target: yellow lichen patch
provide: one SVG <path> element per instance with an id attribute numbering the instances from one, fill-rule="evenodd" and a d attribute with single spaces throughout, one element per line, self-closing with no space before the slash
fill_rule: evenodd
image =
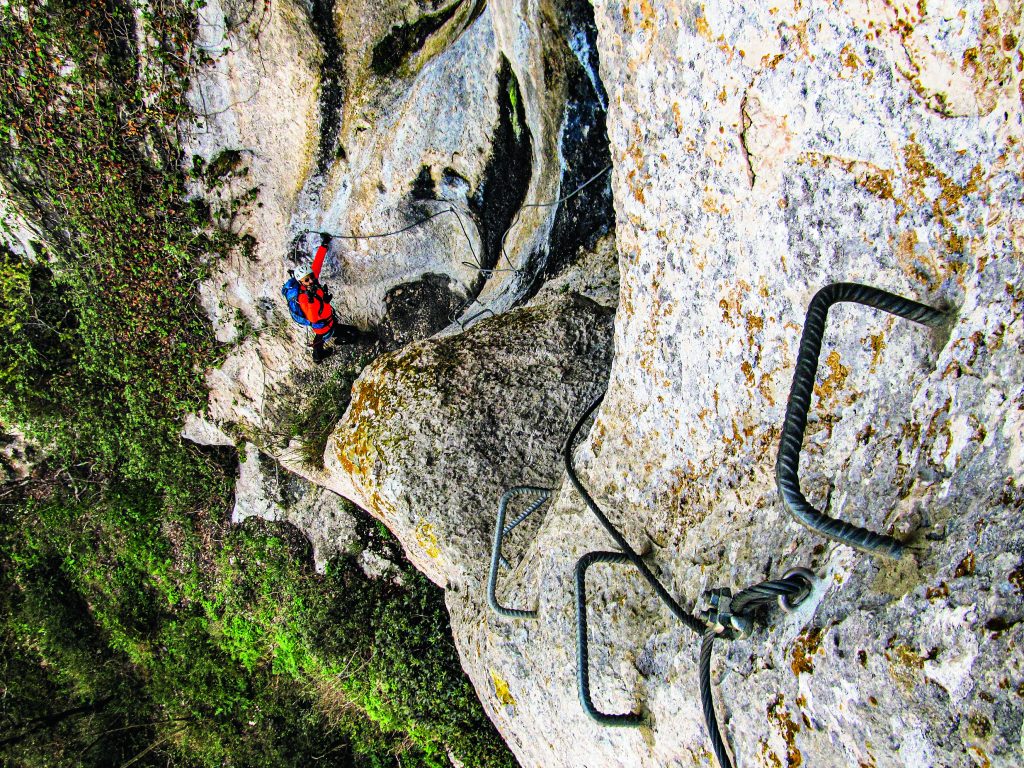
<path id="1" fill-rule="evenodd" d="M 798 636 L 793 645 L 791 667 L 795 675 L 813 672 L 813 657 L 821 647 L 822 629 L 815 627 Z"/>
<path id="2" fill-rule="evenodd" d="M 978 46 L 966 50 L 963 55 L 963 69 L 971 72 L 979 115 L 990 114 L 998 103 L 1000 92 L 1007 84 L 1013 82 L 1014 60 L 1018 54 L 1017 47 L 1019 40 L 1013 31 L 1019 29 L 1022 21 L 1022 7 L 1020 3 L 1010 3 L 1002 14 L 995 0 L 990 0 L 985 4 L 982 14 Z"/>
<path id="3" fill-rule="evenodd" d="M 658 26 L 657 12 L 650 0 L 634 0 L 630 3 L 624 4 L 622 13 L 625 32 L 630 35 L 635 35 L 644 44 L 638 49 L 634 49 L 631 59 L 631 66 L 648 59 L 650 55 Z"/>
<path id="4" fill-rule="evenodd" d="M 876 169 L 854 174 L 857 184 L 876 197 L 883 199 L 895 200 L 893 185 L 893 171 L 889 169 Z M 870 164 L 859 162 L 858 166 L 865 168 L 871 168 Z M 897 218 L 903 214 L 902 210 Z"/>
<path id="5" fill-rule="evenodd" d="M 673 118 L 677 136 L 681 136 L 684 126 L 684 124 L 680 107 L 678 102 L 674 102 L 672 108 Z"/>
<path id="6" fill-rule="evenodd" d="M 889 662 L 888 669 L 889 675 L 902 691 L 908 694 L 912 692 L 915 686 L 923 680 L 924 659 L 913 649 L 906 645 L 898 645 L 886 651 L 885 656 Z"/>
<path id="7" fill-rule="evenodd" d="M 977 745 L 970 745 L 967 749 L 975 764 L 980 768 L 990 768 L 991 762 L 983 748 Z"/>
<path id="8" fill-rule="evenodd" d="M 752 286 L 744 280 L 738 280 L 735 284 L 730 285 L 726 294 L 719 302 L 719 306 L 722 311 L 722 320 L 729 323 L 732 327 L 737 327 L 740 321 L 745 319 L 742 309 L 742 296 L 748 293 L 752 290 Z"/>
<path id="9" fill-rule="evenodd" d="M 954 575 L 955 578 L 961 578 L 974 575 L 975 571 L 975 556 L 973 551 L 968 551 L 967 555 L 962 559 L 955 570 Z"/>
<path id="10" fill-rule="evenodd" d="M 856 70 L 864 64 L 854 51 L 851 45 L 847 43 L 840 52 L 839 58 L 843 68 L 851 70 Z"/>
<path id="11" fill-rule="evenodd" d="M 899 207 L 897 221 L 906 213 L 906 206 L 903 201 L 896 197 L 894 190 L 894 171 L 863 161 L 853 160 L 815 152 L 803 152 L 798 157 L 796 162 L 818 168 L 837 167 L 852 175 L 857 185 L 879 199 L 894 201 Z"/>
<path id="12" fill-rule="evenodd" d="M 802 754 L 795 744 L 795 735 L 800 731 L 800 727 L 792 718 L 784 703 L 784 697 L 780 694 L 768 705 L 766 713 L 769 721 L 777 727 L 786 747 L 786 768 L 799 768 L 802 764 Z"/>
<path id="13" fill-rule="evenodd" d="M 940 276 L 942 272 L 941 266 L 937 260 L 934 249 L 927 249 L 922 252 L 918 251 L 918 239 L 916 230 L 909 230 L 900 234 L 894 248 L 894 254 L 901 269 L 907 277 L 921 283 L 929 288 L 937 288 L 941 281 Z"/>
<path id="14" fill-rule="evenodd" d="M 770 406 L 774 406 L 776 401 L 772 393 L 771 385 L 773 376 L 777 369 L 773 369 L 763 375 L 757 387 L 758 391 Z"/>
<path id="15" fill-rule="evenodd" d="M 705 10 L 702 4 L 701 15 L 696 18 L 695 23 L 695 30 L 698 35 L 708 42 L 714 42 L 714 36 L 708 24 L 705 13 Z"/>
<path id="16" fill-rule="evenodd" d="M 716 200 L 712 195 L 707 195 L 702 201 L 702 209 L 707 212 L 722 215 L 727 215 L 730 209 L 722 200 Z"/>
<path id="17" fill-rule="evenodd" d="M 946 232 L 944 243 L 949 253 L 961 253 L 963 249 L 963 238 L 959 233 L 955 218 L 966 196 L 979 192 L 984 181 L 984 175 L 979 164 L 973 167 L 965 183 L 958 183 L 927 159 L 922 148 L 913 137 L 904 148 L 905 182 L 909 195 L 920 204 L 929 203 L 928 186 L 930 181 L 938 185 L 940 194 L 931 201 L 932 214 Z M 963 264 L 946 265 L 945 274 L 936 275 L 935 281 L 963 269 Z"/>
<path id="18" fill-rule="evenodd" d="M 759 743 L 760 763 L 767 768 L 782 768 L 782 763 L 779 757 L 771 749 L 767 741 L 761 740 Z"/>
<path id="19" fill-rule="evenodd" d="M 814 384 L 814 392 L 821 401 L 835 399 L 837 392 L 845 387 L 845 383 L 851 370 L 841 363 L 840 356 L 837 350 L 831 350 L 825 361 L 829 371 L 827 376 L 819 383 Z"/>
<path id="20" fill-rule="evenodd" d="M 429 557 L 435 559 L 439 557 L 441 552 L 433 525 L 421 519 L 415 530 L 415 537 L 417 542 Z"/>
<path id="21" fill-rule="evenodd" d="M 507 681 L 494 669 L 490 669 L 490 673 L 494 687 L 496 698 L 502 706 L 516 706 L 516 701 L 510 691 Z"/>
<path id="22" fill-rule="evenodd" d="M 731 455 L 737 455 L 739 451 L 744 445 L 744 434 L 749 435 L 751 430 L 747 429 L 741 430 L 734 418 L 731 420 L 732 436 L 723 435 L 723 442 L 727 452 Z"/>
<path id="23" fill-rule="evenodd" d="M 764 320 L 761 316 L 750 313 L 746 313 L 745 318 L 746 329 L 748 336 L 748 346 L 751 347 L 755 344 L 754 340 L 755 334 L 763 330 L 764 326 Z"/>
<path id="24" fill-rule="evenodd" d="M 880 361 L 884 350 L 886 346 L 884 339 L 884 334 L 880 332 L 877 334 L 870 334 L 862 338 L 861 342 L 870 348 L 872 352 L 872 360 L 870 366 L 871 371 L 874 371 L 877 365 Z"/>
<path id="25" fill-rule="evenodd" d="M 916 247 L 918 240 L 916 230 L 909 230 L 900 234 L 896 250 L 897 258 L 903 263 L 909 263 L 914 260 L 916 253 Z"/>
<path id="26" fill-rule="evenodd" d="M 755 382 L 755 378 L 753 372 L 753 368 L 750 362 L 744 360 L 741 364 L 741 370 L 747 382 L 748 386 L 753 386 Z"/>
<path id="27" fill-rule="evenodd" d="M 917 202 L 926 203 L 929 199 L 926 186 L 931 179 L 940 187 L 940 195 L 933 201 L 933 211 L 938 219 L 948 224 L 948 218 L 957 212 L 964 197 L 978 191 L 983 180 L 983 175 L 980 165 L 974 165 L 966 182 L 961 185 L 933 164 L 925 155 L 923 149 L 912 134 L 910 141 L 904 147 L 903 154 L 908 190 Z"/>

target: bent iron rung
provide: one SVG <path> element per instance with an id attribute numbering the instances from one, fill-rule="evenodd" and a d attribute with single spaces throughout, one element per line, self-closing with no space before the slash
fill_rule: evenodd
<path id="1" fill-rule="evenodd" d="M 536 618 L 536 611 L 505 607 L 499 602 L 496 595 L 497 576 L 500 565 L 504 563 L 501 551 L 504 537 L 547 502 L 551 496 L 551 489 L 531 486 L 518 486 L 508 490 L 500 499 L 493 545 L 487 592 L 488 604 L 497 614 L 506 618 Z M 535 501 L 509 525 L 505 525 L 508 504 L 516 495 L 536 495 L 540 497 Z"/>
<path id="2" fill-rule="evenodd" d="M 904 552 L 903 545 L 894 538 L 830 517 L 810 504 L 801 491 L 798 471 L 800 456 L 829 307 L 841 301 L 863 304 L 933 328 L 948 321 L 948 314 L 934 308 L 870 286 L 853 283 L 833 283 L 819 290 L 809 304 L 802 334 L 779 447 L 776 466 L 777 487 L 785 507 L 801 524 L 818 533 L 864 551 L 899 559 Z"/>

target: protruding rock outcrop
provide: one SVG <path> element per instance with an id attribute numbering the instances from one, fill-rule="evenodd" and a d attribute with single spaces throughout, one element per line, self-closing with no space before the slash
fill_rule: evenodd
<path id="1" fill-rule="evenodd" d="M 515 310 L 496 318 L 484 320 L 462 334 L 419 342 L 377 360 L 356 380 L 349 409 L 326 447 L 324 484 L 378 516 L 404 544 L 410 560 L 435 582 L 479 589 L 483 585 L 481 565 L 489 560 L 495 498 L 508 486 L 519 484 L 550 485 L 558 478 L 558 453 L 564 434 L 579 411 L 603 388 L 611 359 L 612 311 L 572 293 L 547 304 Z"/>

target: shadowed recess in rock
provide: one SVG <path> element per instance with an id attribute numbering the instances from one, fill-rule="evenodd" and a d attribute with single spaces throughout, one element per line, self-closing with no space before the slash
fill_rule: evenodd
<path id="1" fill-rule="evenodd" d="M 384 77 L 395 73 L 411 56 L 422 48 L 427 39 L 452 19 L 465 0 L 461 0 L 437 12 L 422 16 L 413 23 L 392 26 L 390 32 L 374 46 L 371 63 L 371 67 L 375 74 Z"/>
<path id="2" fill-rule="evenodd" d="M 498 76 L 498 97 L 499 117 L 492 141 L 492 152 L 481 182 L 467 203 L 481 234 L 482 248 L 479 267 L 486 269 L 496 266 L 500 255 L 502 237 L 512 223 L 513 218 L 525 199 L 532 174 L 531 137 L 526 119 L 524 106 L 518 82 L 507 59 L 502 55 Z"/>
<path id="3" fill-rule="evenodd" d="M 607 95 L 600 79 L 597 34 L 592 6 L 585 0 L 563 0 L 562 5 L 567 46 L 572 55 L 565 55 L 566 85 L 566 103 L 561 135 L 562 175 L 559 188 L 564 196 L 611 163 L 606 126 Z M 592 249 L 599 238 L 614 228 L 614 213 L 610 182 L 603 178 L 558 206 L 548 244 L 545 264 L 528 294 L 532 296 L 548 280 L 560 273 L 574 262 L 581 249 Z M 538 262 L 545 255 L 537 254 Z"/>
<path id="4" fill-rule="evenodd" d="M 451 289 L 451 279 L 446 275 L 428 273 L 416 281 L 402 284 L 390 289 L 385 298 L 386 314 L 379 327 L 379 335 L 385 350 L 395 349 L 409 343 L 429 337 L 449 324 L 451 314 L 463 305 L 465 298 Z"/>
<path id="5" fill-rule="evenodd" d="M 411 192 L 412 199 L 420 201 L 429 200 L 433 200 L 437 198 L 437 193 L 436 186 L 432 177 L 430 166 L 424 164 L 412 185 Z"/>
<path id="6" fill-rule="evenodd" d="M 321 64 L 321 86 L 319 102 L 320 116 L 320 132 L 317 163 L 317 174 L 323 174 L 337 155 L 345 156 L 338 144 L 341 124 L 341 114 L 344 98 L 343 50 L 334 20 L 334 0 L 311 0 L 310 20 L 312 28 L 323 49 L 323 60 Z"/>

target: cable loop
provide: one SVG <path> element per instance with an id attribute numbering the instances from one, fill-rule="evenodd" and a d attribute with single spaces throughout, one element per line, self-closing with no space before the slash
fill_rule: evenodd
<path id="1" fill-rule="evenodd" d="M 702 614 L 709 622 L 709 626 L 703 635 L 698 662 L 698 680 L 703 714 L 711 743 L 720 768 L 733 768 L 725 740 L 720 730 L 715 712 L 711 688 L 710 664 L 713 645 L 716 638 L 733 639 L 749 635 L 757 612 L 769 604 L 787 599 L 790 611 L 808 598 L 816 581 L 813 573 L 805 568 L 792 568 L 779 580 L 765 581 L 747 588 L 733 596 L 728 588 L 707 591 L 704 597 L 707 607 Z"/>

